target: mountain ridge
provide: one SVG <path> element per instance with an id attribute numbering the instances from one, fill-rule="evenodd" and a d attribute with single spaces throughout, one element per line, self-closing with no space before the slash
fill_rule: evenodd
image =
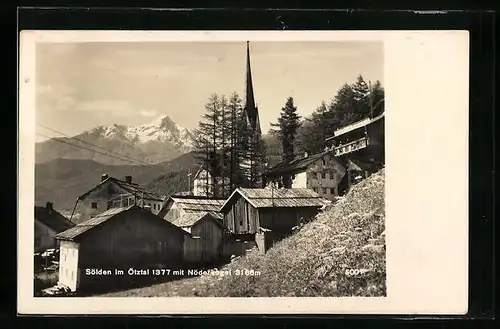
<path id="1" fill-rule="evenodd" d="M 161 195 L 167 195 L 186 190 L 189 186 L 187 174 L 188 170 L 195 171 L 199 166 L 197 161 L 192 152 L 189 152 L 169 161 L 147 166 L 135 165 L 110 165 L 87 159 L 55 159 L 47 162 L 35 164 L 35 205 L 43 206 L 48 202 L 53 202 L 55 210 L 70 211 L 75 203 L 76 198 L 99 183 L 101 175 L 104 174 L 121 179 L 128 175 L 132 176 L 133 181 Z"/>
<path id="2" fill-rule="evenodd" d="M 155 164 L 172 160 L 177 157 L 193 150 L 194 136 L 189 130 L 177 124 L 169 116 L 164 115 L 146 124 L 135 126 L 130 126 L 117 124 L 97 126 L 72 137 L 56 137 L 35 144 L 35 163 L 47 162 L 58 158 L 67 159 L 89 159 L 108 165 L 143 164 Z"/>

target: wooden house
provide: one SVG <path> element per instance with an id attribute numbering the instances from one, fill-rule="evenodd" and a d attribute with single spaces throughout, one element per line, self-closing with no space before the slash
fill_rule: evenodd
<path id="1" fill-rule="evenodd" d="M 332 151 L 337 158 L 344 158 L 347 163 L 347 159 L 355 159 L 359 162 L 368 164 L 372 167 L 371 171 L 375 171 L 381 168 L 385 163 L 385 111 L 376 116 L 363 119 L 341 128 L 334 131 L 332 136 L 326 139 L 327 148 Z"/>
<path id="2" fill-rule="evenodd" d="M 212 264 L 221 260 L 223 256 L 223 249 L 224 233 L 225 229 L 222 223 L 222 214 L 211 212 L 192 212 L 190 213 L 186 213 L 173 221 L 173 224 L 185 230 L 193 236 L 193 239 L 199 238 L 199 240 L 195 242 L 186 239 L 185 248 L 185 254 L 187 258 L 198 261 L 199 263 Z"/>
<path id="3" fill-rule="evenodd" d="M 45 207 L 35 206 L 34 211 L 34 251 L 35 253 L 44 251 L 51 248 L 57 248 L 57 240 L 55 239 L 55 235 L 68 229 L 74 226 L 74 224 L 53 208 L 53 204 L 51 202 L 47 202 Z"/>
<path id="4" fill-rule="evenodd" d="M 175 222 L 180 217 L 189 213 L 203 213 L 208 212 L 213 213 L 217 213 L 225 200 L 223 199 L 215 199 L 204 197 L 175 195 L 167 199 L 164 204 L 158 215 L 159 216 L 170 222 Z"/>
<path id="5" fill-rule="evenodd" d="M 305 154 L 304 157 L 288 162 L 283 162 L 271 168 L 264 173 L 265 181 L 269 184 L 278 183 L 278 188 L 305 188 L 310 189 L 317 193 L 321 196 L 332 201 L 346 189 L 344 177 L 347 172 L 347 165 L 336 158 L 333 151 L 327 150 L 327 151 L 312 155 Z"/>
<path id="6" fill-rule="evenodd" d="M 184 258 L 183 245 L 186 238 L 190 238 L 190 234 L 147 210 L 136 206 L 118 208 L 112 208 L 57 235 L 56 238 L 60 240 L 60 258 L 59 281 L 74 291 L 78 288 L 108 282 L 106 278 L 111 280 L 123 278 L 127 278 L 127 272 L 130 268 L 141 269 L 150 268 L 154 266 L 164 266 L 173 269 L 180 267 Z M 123 275 L 116 275 L 116 270 L 124 270 Z M 95 274 L 92 269 L 102 271 Z"/>
<path id="7" fill-rule="evenodd" d="M 100 183 L 77 198 L 73 212 L 77 211 L 80 215 L 78 222 L 87 220 L 100 213 L 112 208 L 126 207 L 130 205 L 136 205 L 150 209 L 153 214 L 158 214 L 164 201 L 162 197 L 140 186 L 132 181 L 132 176 L 127 176 L 122 180 L 103 174 Z"/>
<path id="8" fill-rule="evenodd" d="M 255 189 L 237 188 L 226 201 L 220 210 L 223 215 L 223 223 L 234 236 L 246 236 L 255 234 L 264 231 L 273 236 L 273 239 L 278 239 L 291 233 L 293 227 L 316 216 L 320 209 L 327 201 L 317 193 L 309 189 L 301 188 L 287 188 L 281 189 L 267 188 Z"/>

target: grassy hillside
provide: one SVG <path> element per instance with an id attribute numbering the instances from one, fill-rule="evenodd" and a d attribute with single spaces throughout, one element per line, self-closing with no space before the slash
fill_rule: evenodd
<path id="1" fill-rule="evenodd" d="M 35 204 L 42 205 L 49 201 L 53 202 L 56 209 L 70 211 L 74 205 L 76 198 L 100 182 L 101 175 L 105 173 L 118 178 L 122 178 L 126 175 L 133 175 L 133 181 L 145 186 L 151 187 L 161 194 L 169 194 L 173 192 L 177 192 L 176 188 L 182 188 L 178 182 L 182 182 L 187 188 L 187 176 L 185 172 L 190 168 L 197 168 L 196 161 L 190 152 L 170 161 L 150 166 L 121 165 L 107 165 L 91 160 L 59 159 L 35 165 Z"/>
<path id="2" fill-rule="evenodd" d="M 304 297 L 325 296 L 386 296 L 385 236 L 384 169 L 354 186 L 340 201 L 320 214 L 312 221 L 301 227 L 298 232 L 278 243 L 264 255 L 260 254 L 255 250 L 225 266 L 220 270 L 231 270 L 232 275 L 222 276 L 207 275 L 106 295 L 115 297 L 132 296 L 142 297 L 177 296 L 245 297 L 291 296 Z M 260 275 L 235 275 L 236 271 L 246 269 Z M 361 275 L 349 275 L 349 270 L 367 270 Z"/>

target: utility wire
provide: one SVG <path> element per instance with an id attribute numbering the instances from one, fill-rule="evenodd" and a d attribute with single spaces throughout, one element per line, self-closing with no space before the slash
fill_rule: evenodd
<path id="1" fill-rule="evenodd" d="M 128 162 L 135 164 L 137 164 L 137 163 L 130 160 L 125 159 L 116 157 L 112 155 L 88 148 L 59 139 L 56 139 L 52 137 L 39 133 L 36 134 L 39 135 L 43 137 L 52 139 L 58 142 L 72 146 L 78 148 L 94 152 L 112 158 Z M 172 193 L 174 194 L 180 192 L 180 188 L 183 183 L 183 179 L 180 179 L 180 183 L 179 181 L 175 189 L 177 192 Z M 139 163 L 143 165 L 151 167 L 156 167 L 153 165 Z M 94 144 L 82 141 L 82 142 L 95 146 Z M 70 138 L 80 141 L 80 140 L 75 138 L 69 137 Z M 109 152 L 110 151 L 100 147 L 98 148 L 100 148 Z M 56 132 L 64 135 L 66 135 L 60 132 Z M 113 152 L 117 154 L 119 153 Z M 190 179 L 189 176 L 188 179 Z"/>
<path id="2" fill-rule="evenodd" d="M 50 138 L 58 142 L 86 150 L 93 152 L 112 158 L 123 161 L 129 162 L 137 165 L 138 163 L 122 158 L 117 157 L 106 153 L 95 150 L 81 146 L 81 145 L 74 144 L 60 139 L 56 139 L 52 137 L 39 133 L 35 133 L 38 135 L 46 138 Z M 147 165 L 150 166 L 152 165 Z"/>
<path id="3" fill-rule="evenodd" d="M 80 142 L 89 145 L 107 152 L 111 154 L 114 154 L 125 159 L 127 159 L 136 162 L 136 164 L 139 164 L 147 166 L 151 166 L 150 164 L 144 163 L 139 160 L 129 157 L 113 151 L 107 149 L 94 144 L 69 135 L 49 127 L 41 124 L 38 124 L 39 126 L 51 131 L 57 133 L 66 137 Z"/>

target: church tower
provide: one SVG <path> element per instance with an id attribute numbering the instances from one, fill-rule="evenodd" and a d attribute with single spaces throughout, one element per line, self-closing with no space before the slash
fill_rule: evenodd
<path id="1" fill-rule="evenodd" d="M 249 160 L 248 161 L 247 166 L 249 170 L 249 187 L 258 188 L 262 186 L 261 176 L 263 172 L 263 151 L 261 131 L 258 109 L 255 101 L 252 77 L 250 58 L 249 42 L 247 40 L 247 53 L 245 101 L 244 112 L 250 135 L 248 143 Z"/>
<path id="2" fill-rule="evenodd" d="M 261 133 L 260 128 L 259 115 L 254 96 L 253 83 L 252 78 L 250 58 L 249 43 L 247 40 L 247 55 L 246 78 L 246 88 L 245 109 L 245 113 L 252 130 L 256 133 Z"/>

